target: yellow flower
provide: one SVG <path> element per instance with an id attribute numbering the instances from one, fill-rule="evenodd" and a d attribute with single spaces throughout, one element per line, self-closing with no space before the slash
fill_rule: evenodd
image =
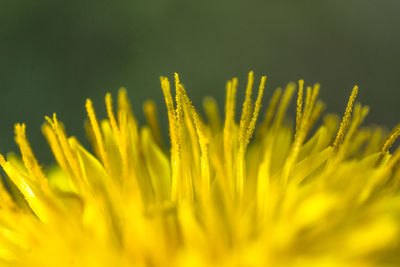
<path id="1" fill-rule="evenodd" d="M 204 99 L 204 109 L 207 119 L 203 119 L 193 106 L 176 73 L 175 78 L 175 100 L 171 95 L 169 79 L 160 77 L 167 108 L 171 149 L 166 149 L 162 141 L 154 102 L 145 102 L 144 111 L 148 125 L 139 126 L 131 110 L 125 89 L 120 90 L 115 114 L 110 93 L 105 97 L 108 119 L 98 122 L 90 99 L 86 104 L 88 115 L 87 131 L 93 145 L 94 154 L 83 148 L 76 138 L 68 136 L 62 123 L 54 116 L 46 119 L 42 129 L 58 164 L 50 170 L 42 170 L 27 141 L 24 124 L 15 125 L 15 138 L 21 152 L 21 157 L 10 154 L 6 159 L 0 155 L 0 163 L 6 174 L 0 193 L 0 264 L 7 266 L 400 266 L 400 252 L 400 149 L 391 154 L 389 150 L 400 133 L 399 125 L 385 140 L 381 128 L 359 128 L 369 109 L 354 102 L 359 88 L 354 87 L 341 123 L 335 115 L 326 115 L 320 126 L 315 126 L 325 106 L 318 100 L 319 84 L 304 88 L 304 82 L 299 80 L 295 128 L 285 114 L 297 86 L 291 82 L 285 90 L 277 89 L 271 99 L 263 120 L 256 129 L 266 77 L 262 77 L 256 99 L 252 101 L 253 72 L 250 72 L 239 122 L 235 120 L 237 79 L 228 80 L 224 123 L 220 118 L 216 102 L 211 98 Z"/>

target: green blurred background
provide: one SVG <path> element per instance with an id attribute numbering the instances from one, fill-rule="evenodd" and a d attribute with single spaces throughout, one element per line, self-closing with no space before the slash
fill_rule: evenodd
<path id="1" fill-rule="evenodd" d="M 84 105 L 86 97 L 92 97 L 98 116 L 105 116 L 104 94 L 109 91 L 116 95 L 117 89 L 122 86 L 127 87 L 137 116 L 143 121 L 142 102 L 150 97 L 159 103 L 161 113 L 165 112 L 159 81 L 160 74 L 172 77 L 173 72 L 179 72 L 184 85 L 197 106 L 201 105 L 202 95 L 213 95 L 223 105 L 225 81 L 233 76 L 238 76 L 243 87 L 248 70 L 254 70 L 258 78 L 261 74 L 268 74 L 268 97 L 272 89 L 303 77 L 308 84 L 321 82 L 321 95 L 328 105 L 328 110 L 342 113 L 351 89 L 355 83 L 361 87 L 359 99 L 362 103 L 372 106 L 368 122 L 382 124 L 390 128 L 399 122 L 400 71 L 400 0 L 316 0 L 302 1 L 266 0 L 262 1 L 208 0 L 196 1 L 180 0 L 136 1 L 118 0 L 111 1 L 0 0 L 0 153 L 17 149 L 13 141 L 13 123 L 24 122 L 28 125 L 28 135 L 35 150 L 43 162 L 49 161 L 50 153 L 40 131 L 44 116 L 57 112 L 60 119 L 66 124 L 68 133 L 85 141 L 83 122 L 86 116 Z M 160 119 L 167 121 L 164 113 Z"/>

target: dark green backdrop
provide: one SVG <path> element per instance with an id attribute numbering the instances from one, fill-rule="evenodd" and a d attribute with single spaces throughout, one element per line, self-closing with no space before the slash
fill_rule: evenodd
<path id="1" fill-rule="evenodd" d="M 161 111 L 165 111 L 159 86 L 159 75 L 172 76 L 173 71 L 180 72 L 182 80 L 196 105 L 201 104 L 201 97 L 208 94 L 214 95 L 223 104 L 225 80 L 237 75 L 243 84 L 248 71 L 253 68 L 257 75 L 268 74 L 268 90 L 303 77 L 307 83 L 320 82 L 322 86 L 321 96 L 328 104 L 328 110 L 342 113 L 349 93 L 355 83 L 361 87 L 359 101 L 372 107 L 369 117 L 369 123 L 379 123 L 391 128 L 400 120 L 399 98 L 400 94 L 400 31 L 400 0 L 315 0 L 303 1 L 207 0 L 111 1 L 0 0 L 0 152 L 5 153 L 16 148 L 13 142 L 13 123 L 26 122 L 28 126 L 28 135 L 35 150 L 44 161 L 48 161 L 50 153 L 39 130 L 44 116 L 56 112 L 61 120 L 66 123 L 68 132 L 84 140 L 83 121 L 85 117 L 84 102 L 87 97 L 91 97 L 100 116 L 104 115 L 103 98 L 107 90 L 115 94 L 120 86 L 127 86 L 136 114 L 141 118 L 141 105 L 146 98 L 153 98 L 159 103 Z"/>

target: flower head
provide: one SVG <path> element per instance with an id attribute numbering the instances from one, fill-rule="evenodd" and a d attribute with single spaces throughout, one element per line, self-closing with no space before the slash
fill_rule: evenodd
<path id="1" fill-rule="evenodd" d="M 55 115 L 47 117 L 42 129 L 57 162 L 57 167 L 42 170 L 27 140 L 25 124 L 15 125 L 15 139 L 20 148 L 21 157 L 10 154 L 6 159 L 0 155 L 0 163 L 6 174 L 0 193 L 0 263 L 11 266 L 398 266 L 400 262 L 400 217 L 399 170 L 400 150 L 388 152 L 400 133 L 399 125 L 385 139 L 381 128 L 359 128 L 369 109 L 355 102 L 358 86 L 353 89 L 344 115 L 340 123 L 336 115 L 326 115 L 321 125 L 315 126 L 325 107 L 318 99 L 319 85 L 304 87 L 303 80 L 298 83 L 295 128 L 286 117 L 286 111 L 297 86 L 291 82 L 285 89 L 277 89 L 272 96 L 264 117 L 257 127 L 266 78 L 261 78 L 256 98 L 252 99 L 254 76 L 250 71 L 239 121 L 235 119 L 238 79 L 228 81 L 226 91 L 225 118 L 221 118 L 215 101 L 211 98 L 204 99 L 204 109 L 207 119 L 203 119 L 194 107 L 179 79 L 175 73 L 175 98 L 172 97 L 169 79 L 161 76 L 161 85 L 165 98 L 169 122 L 170 150 L 163 145 L 154 102 L 146 102 L 143 107 L 148 124 L 140 127 L 133 114 L 124 88 L 119 91 L 115 113 L 110 93 L 105 98 L 108 118 L 98 122 L 90 99 L 85 103 L 88 116 L 87 128 L 94 154 L 85 149 L 75 137 L 68 137 L 65 128 Z"/>

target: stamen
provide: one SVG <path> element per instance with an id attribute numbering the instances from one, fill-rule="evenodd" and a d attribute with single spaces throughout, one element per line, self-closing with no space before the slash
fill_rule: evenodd
<path id="1" fill-rule="evenodd" d="M 189 110 L 193 118 L 194 125 L 195 125 L 198 137 L 198 141 L 200 146 L 201 153 L 200 162 L 202 182 L 202 196 L 207 200 L 210 193 L 210 171 L 208 153 L 208 144 L 209 142 L 207 137 L 206 137 L 200 117 L 187 94 L 184 94 L 184 99 L 186 103 L 189 107 Z"/>
<path id="2" fill-rule="evenodd" d="M 15 124 L 15 138 L 21 152 L 24 164 L 31 176 L 36 178 L 43 190 L 47 191 L 49 190 L 47 180 L 38 163 L 33 153 L 30 145 L 26 137 L 26 124 Z"/>
<path id="3" fill-rule="evenodd" d="M 147 101 L 145 102 L 144 103 L 143 108 L 146 120 L 150 128 L 153 137 L 158 146 L 162 148 L 163 144 L 161 134 L 160 127 L 157 115 L 157 111 L 156 104 L 152 101 Z"/>
<path id="4" fill-rule="evenodd" d="M 281 126 L 283 120 L 286 113 L 287 109 L 292 97 L 295 90 L 295 86 L 293 83 L 289 83 L 286 88 L 281 99 L 279 106 L 277 110 L 275 118 L 273 124 L 273 126 L 275 129 Z"/>
<path id="5" fill-rule="evenodd" d="M 109 120 L 114 133 L 116 136 L 120 136 L 120 133 L 117 121 L 116 120 L 115 115 L 113 110 L 112 97 L 110 93 L 107 93 L 105 99 L 106 107 Z"/>
<path id="6" fill-rule="evenodd" d="M 127 148 L 128 138 L 128 134 L 122 131 L 122 124 L 125 123 L 126 129 L 130 128 L 130 132 L 131 132 L 134 144 L 133 145 L 139 144 L 139 139 L 138 124 L 136 119 L 132 111 L 131 107 L 130 102 L 127 96 L 127 92 L 125 88 L 120 88 L 118 92 L 118 108 L 117 106 L 118 114 L 118 119 L 121 136 L 121 143 L 125 144 L 120 146 L 125 149 Z"/>
<path id="7" fill-rule="evenodd" d="M 123 150 L 128 150 L 128 143 L 132 142 L 136 146 L 139 142 L 139 137 L 138 124 L 136 119 L 132 111 L 131 107 L 130 102 L 127 96 L 127 92 L 125 88 L 120 88 L 118 92 L 118 106 L 117 104 L 119 126 L 121 137 L 121 145 L 120 145 Z M 122 154 L 126 154 L 126 160 L 128 157 L 127 151 L 123 151 Z M 128 132 L 126 132 L 128 129 L 131 134 L 131 137 L 128 136 Z M 123 130 L 123 123 L 126 131 Z M 132 137 L 132 141 L 128 140 Z"/>
<path id="8" fill-rule="evenodd" d="M 94 153 L 100 160 L 101 162 L 101 153 L 100 148 L 97 144 L 97 140 L 92 126 L 89 120 L 86 120 L 84 123 L 85 133 L 86 131 L 87 136 L 92 147 Z"/>
<path id="9" fill-rule="evenodd" d="M 195 125 L 199 140 L 199 144 L 201 149 L 206 149 L 206 147 L 208 143 L 208 139 L 206 136 L 202 121 L 201 121 L 200 117 L 187 94 L 183 94 L 183 99 L 187 105 L 188 105 L 190 114 L 193 118 L 194 125 Z"/>
<path id="10" fill-rule="evenodd" d="M 232 142 L 233 128 L 235 121 L 234 122 L 235 112 L 236 99 L 237 83 L 238 83 L 236 78 L 231 79 L 233 80 L 227 83 L 226 90 L 227 94 L 226 99 L 226 103 L 225 107 L 226 111 L 225 119 L 224 132 L 224 154 L 226 165 L 229 173 L 232 167 L 232 158 L 233 146 Z"/>
<path id="11" fill-rule="evenodd" d="M 120 134 L 119 143 L 120 151 L 123 164 L 122 163 L 123 168 L 122 172 L 123 172 L 124 181 L 128 181 L 127 180 L 128 173 L 132 165 L 132 164 L 129 159 L 130 155 L 130 153 L 128 153 L 128 145 L 130 141 L 129 142 L 128 133 L 128 119 L 125 110 L 121 109 L 119 110 L 118 111 L 118 118 Z"/>
<path id="12" fill-rule="evenodd" d="M 72 171 L 67 161 L 61 146 L 54 131 L 48 123 L 44 123 L 42 126 L 42 132 L 44 135 L 53 153 L 56 160 L 62 169 L 66 172 L 72 175 Z"/>
<path id="13" fill-rule="evenodd" d="M 221 118 L 219 113 L 218 106 L 215 99 L 211 97 L 205 97 L 203 101 L 203 107 L 206 115 L 208 119 L 209 124 L 212 131 L 214 133 L 218 132 L 221 128 Z"/>
<path id="14" fill-rule="evenodd" d="M 75 181 L 80 181 L 81 173 L 81 171 L 79 163 L 77 158 L 75 154 L 72 150 L 65 132 L 62 126 L 58 121 L 55 112 L 53 115 L 53 120 L 46 116 L 45 118 L 53 128 L 54 131 L 57 136 L 61 146 L 62 150 L 64 153 L 65 157 L 69 164 L 73 172 L 75 179 Z"/>
<path id="15" fill-rule="evenodd" d="M 243 112 L 247 113 L 249 114 L 243 114 L 240 122 L 239 143 L 239 153 L 237 157 L 237 171 L 236 169 L 237 174 L 236 187 L 238 200 L 241 201 L 243 197 L 246 179 L 246 169 L 245 154 L 247 146 L 254 130 L 260 108 L 261 108 L 261 102 L 265 85 L 266 77 L 264 75 L 261 79 L 257 98 L 254 106 L 253 115 L 250 120 L 251 108 L 251 89 L 246 91 L 246 97 L 245 101 L 243 105 Z M 253 82 L 253 76 L 252 71 L 249 75 L 249 82 L 251 79 L 251 86 Z"/>
<path id="16" fill-rule="evenodd" d="M 125 115 L 133 117 L 133 113 L 131 107 L 130 102 L 127 96 L 127 92 L 126 88 L 120 88 L 118 92 L 118 97 L 117 101 L 118 105 L 118 110 L 122 110 L 127 114 Z"/>
<path id="17" fill-rule="evenodd" d="M 177 124 L 175 115 L 175 111 L 173 99 L 171 94 L 170 85 L 168 78 L 161 77 L 160 79 L 161 81 L 161 85 L 165 100 L 169 122 L 169 128 L 171 143 L 171 156 L 173 161 L 176 156 L 177 158 L 177 147 L 178 145 L 176 125 Z"/>
<path id="18" fill-rule="evenodd" d="M 392 131 L 388 136 L 383 143 L 379 156 L 376 162 L 376 166 L 378 166 L 382 161 L 385 156 L 396 141 L 400 135 L 400 124 L 398 124 Z"/>
<path id="19" fill-rule="evenodd" d="M 307 87 L 306 101 L 304 109 L 304 113 L 300 115 L 301 121 L 296 133 L 294 141 L 292 145 L 290 153 L 287 158 L 283 170 L 282 175 L 282 179 L 285 184 L 288 180 L 291 172 L 298 158 L 299 153 L 301 147 L 306 139 L 307 133 L 310 127 L 310 118 L 312 115 L 315 103 L 318 96 L 319 90 L 319 84 L 315 84 L 313 90 L 311 87 Z M 297 101 L 300 103 L 303 101 Z"/>
<path id="20" fill-rule="evenodd" d="M 227 130 L 231 130 L 231 127 L 234 125 L 235 121 L 235 114 L 237 86 L 238 82 L 237 78 L 233 78 L 232 81 L 227 82 L 227 96 L 226 111 L 225 126 Z"/>
<path id="21" fill-rule="evenodd" d="M 175 87 L 176 93 L 175 97 L 176 101 L 176 108 L 175 112 L 176 122 L 177 132 L 176 130 L 177 144 L 177 168 L 176 166 L 177 174 L 177 179 L 182 186 L 177 190 L 176 195 L 177 199 L 187 198 L 192 200 L 194 199 L 193 182 L 192 176 L 186 172 L 189 170 L 182 165 L 182 153 L 187 152 L 183 150 L 184 131 L 185 127 L 184 116 L 184 111 L 185 91 L 179 80 L 179 76 L 176 72 L 174 75 L 175 81 Z"/>
<path id="22" fill-rule="evenodd" d="M 176 89 L 175 97 L 176 107 L 175 111 L 176 125 L 176 129 L 177 149 L 178 156 L 180 159 L 181 155 L 182 135 L 183 127 L 183 105 L 182 94 L 183 94 L 180 86 L 179 77 L 177 73 L 174 73 L 175 83 L 175 91 Z"/>
<path id="23" fill-rule="evenodd" d="M 385 153 L 389 151 L 389 150 L 393 145 L 397 139 L 400 135 L 400 123 L 399 126 L 398 124 L 387 138 L 384 143 L 381 150 L 383 154 L 384 153 Z"/>
<path id="24" fill-rule="evenodd" d="M 255 128 L 256 123 L 258 118 L 259 112 L 261 108 L 261 104 L 265 86 L 266 81 L 267 77 L 266 76 L 262 76 L 259 87 L 258 94 L 254 107 L 253 115 L 248 127 L 245 139 L 245 145 L 246 147 L 251 138 Z"/>
<path id="25" fill-rule="evenodd" d="M 178 145 L 176 125 L 176 121 L 174 105 L 170 89 L 170 83 L 168 78 L 160 77 L 161 85 L 164 96 L 167 109 L 168 116 L 169 122 L 169 127 L 171 143 L 171 164 L 172 168 L 171 191 L 171 199 L 176 201 L 178 172 L 179 172 L 178 167 L 179 158 L 178 153 Z"/>
<path id="26" fill-rule="evenodd" d="M 254 75 L 253 71 L 251 71 L 248 76 L 248 81 L 245 94 L 245 99 L 243 103 L 241 117 L 239 125 L 239 140 L 240 144 L 245 142 L 247 129 L 250 119 L 252 106 L 251 101 L 252 89 L 254 81 Z"/>
<path id="27" fill-rule="evenodd" d="M 316 101 L 317 101 L 317 96 L 318 98 L 320 88 L 320 84 L 316 83 L 313 87 L 311 96 L 310 105 L 308 106 L 309 110 L 308 111 L 310 117 L 314 109 Z"/>
<path id="28" fill-rule="evenodd" d="M 312 88 L 311 86 L 307 86 L 306 91 L 305 109 L 310 106 L 312 95 Z"/>
<path id="29" fill-rule="evenodd" d="M 309 122 L 308 129 L 306 129 L 307 131 L 306 135 L 307 134 L 308 134 L 310 130 L 311 130 L 315 123 L 320 117 L 325 108 L 325 104 L 321 101 L 317 101 L 310 117 Z"/>
<path id="30" fill-rule="evenodd" d="M 302 118 L 302 114 L 303 100 L 304 80 L 299 80 L 299 86 L 297 102 L 296 119 L 296 130 L 295 135 L 298 136 L 300 128 Z M 295 138 L 296 140 L 296 137 Z"/>
<path id="31" fill-rule="evenodd" d="M 275 90 L 273 95 L 271 99 L 270 100 L 267 110 L 264 117 L 263 121 L 260 126 L 258 131 L 257 132 L 257 136 L 262 136 L 264 135 L 272 120 L 275 112 L 276 107 L 279 101 L 280 97 L 282 93 L 282 88 L 279 88 Z"/>
<path id="32" fill-rule="evenodd" d="M 309 99 L 306 103 L 303 117 L 305 118 L 303 122 L 304 122 L 304 126 L 301 127 L 303 132 L 302 134 L 305 135 L 300 138 L 304 139 L 300 142 L 303 142 L 305 139 L 307 134 L 312 125 L 312 121 L 311 119 L 313 115 L 315 109 L 315 105 L 319 92 L 320 85 L 319 84 L 315 84 L 311 93 L 308 89 L 307 95 L 307 99 L 308 97 Z M 307 89 L 311 88 L 312 87 L 308 87 Z"/>
<path id="33" fill-rule="evenodd" d="M 340 127 L 335 140 L 333 144 L 334 151 L 338 151 L 340 146 L 342 143 L 345 135 L 349 126 L 351 120 L 351 116 L 353 108 L 354 102 L 356 98 L 358 91 L 358 86 L 354 86 L 347 105 Z"/>
<path id="34" fill-rule="evenodd" d="M 107 170 L 110 170 L 109 162 L 107 156 L 104 145 L 104 143 L 102 135 L 98 121 L 96 117 L 92 102 L 90 99 L 87 99 L 86 104 L 86 108 L 91 126 L 96 139 L 98 148 L 100 153 L 100 157 L 104 165 Z"/>
<path id="35" fill-rule="evenodd" d="M 343 158 L 348 150 L 348 148 L 350 145 L 357 130 L 361 124 L 363 122 L 369 111 L 369 107 L 365 106 L 363 107 L 360 103 L 356 103 L 354 107 L 353 116 L 349 125 L 348 130 L 339 150 L 338 157 L 339 159 Z"/>
<path id="36" fill-rule="evenodd" d="M 233 169 L 233 128 L 235 124 L 235 110 L 236 100 L 237 82 L 238 84 L 237 78 L 233 78 L 232 80 L 227 82 L 226 87 L 226 94 L 225 115 L 225 119 L 223 133 L 223 153 L 225 173 L 224 179 L 221 179 L 221 182 L 226 189 L 226 196 L 233 196 L 234 190 L 234 186 L 232 178 L 234 170 Z"/>

